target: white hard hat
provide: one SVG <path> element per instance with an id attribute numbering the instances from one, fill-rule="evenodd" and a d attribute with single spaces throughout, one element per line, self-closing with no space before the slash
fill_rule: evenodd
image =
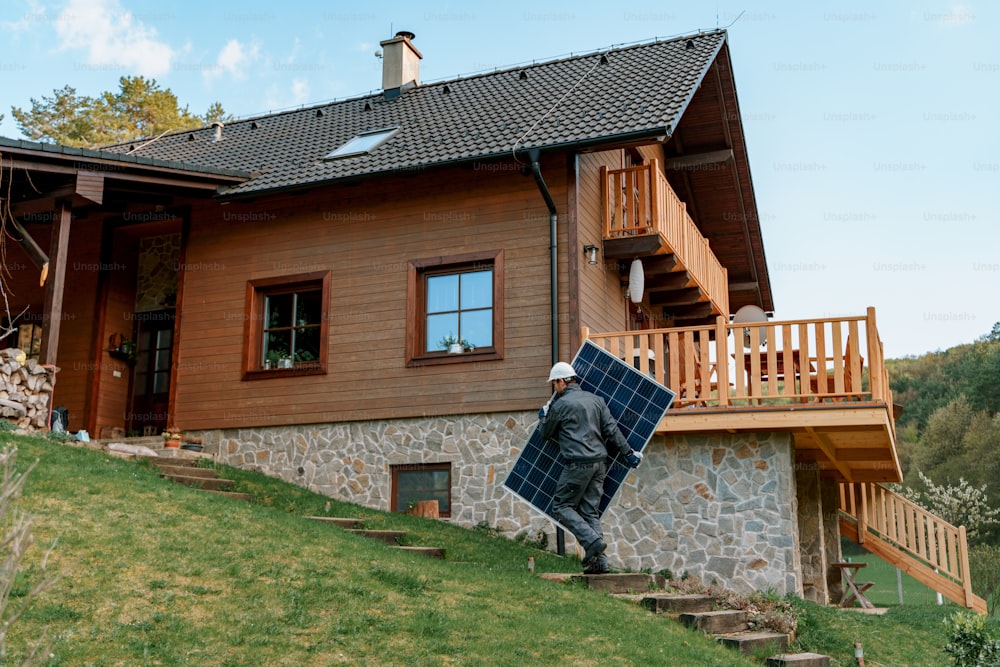
<path id="1" fill-rule="evenodd" d="M 570 364 L 565 362 L 557 362 L 552 368 L 549 375 L 548 382 L 552 382 L 553 380 L 562 379 L 564 380 L 572 377 L 576 377 L 576 372 Z"/>

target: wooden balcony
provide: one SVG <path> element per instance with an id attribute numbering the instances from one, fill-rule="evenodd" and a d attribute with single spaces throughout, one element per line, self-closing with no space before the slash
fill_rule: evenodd
<path id="1" fill-rule="evenodd" d="M 714 325 L 608 333 L 591 333 L 585 328 L 582 335 L 677 392 L 676 400 L 657 430 L 663 434 L 730 431 L 787 431 L 794 434 L 797 464 L 817 467 L 823 476 L 849 482 L 897 482 L 902 480 L 895 445 L 895 426 L 892 399 L 873 307 L 868 309 L 866 316 L 734 324 L 719 316 Z"/>
<path id="2" fill-rule="evenodd" d="M 621 169 L 601 168 L 603 199 L 603 254 L 605 258 L 629 260 L 637 257 L 655 260 L 644 263 L 646 274 L 646 291 L 651 306 L 669 310 L 675 320 L 705 321 L 709 317 L 729 314 L 728 274 L 687 212 L 685 203 L 680 200 L 660 170 L 656 159 L 644 165 Z"/>

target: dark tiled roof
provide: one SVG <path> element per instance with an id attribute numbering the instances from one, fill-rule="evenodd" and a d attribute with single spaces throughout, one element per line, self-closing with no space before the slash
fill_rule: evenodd
<path id="1" fill-rule="evenodd" d="M 266 190 L 307 186 L 321 182 L 448 163 L 508 156 L 517 145 L 519 159 L 526 160 L 525 149 L 566 146 L 612 144 L 616 138 L 670 135 L 726 38 L 721 31 L 624 47 L 411 88 L 392 101 L 379 94 L 229 123 L 216 143 L 212 127 L 169 134 L 134 150 L 129 154 L 219 169 L 253 172 L 255 177 L 226 191 L 228 195 L 255 194 Z M 400 127 L 393 137 L 369 154 L 324 162 L 323 157 L 359 133 L 386 127 Z M 106 150 L 127 151 L 132 145 L 119 145 Z"/>

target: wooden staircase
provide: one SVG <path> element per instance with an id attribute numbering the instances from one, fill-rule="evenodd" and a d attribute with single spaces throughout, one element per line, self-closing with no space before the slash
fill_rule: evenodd
<path id="1" fill-rule="evenodd" d="M 973 594 L 966 531 L 964 526 L 955 527 L 878 483 L 840 483 L 840 530 L 841 534 L 956 603 L 981 614 L 987 613 L 987 601 Z"/>
<path id="2" fill-rule="evenodd" d="M 363 537 L 380 541 L 395 549 L 442 560 L 445 560 L 445 549 L 438 547 L 410 546 L 402 544 L 406 536 L 406 531 L 366 529 L 361 519 L 318 516 L 307 516 L 305 519 L 332 524 L 350 533 Z"/>
<path id="3" fill-rule="evenodd" d="M 827 667 L 830 663 L 829 656 L 812 653 L 786 653 L 790 636 L 781 633 L 754 631 L 749 629 L 747 612 L 740 610 L 717 610 L 714 596 L 699 594 L 676 594 L 664 590 L 665 581 L 663 576 L 635 573 L 594 575 L 542 574 L 544 578 L 563 581 L 582 581 L 588 588 L 633 601 L 653 613 L 668 615 L 689 628 L 711 635 L 724 645 L 748 656 L 768 656 L 765 663 L 770 667 L 796 665 L 800 667 Z"/>
<path id="4" fill-rule="evenodd" d="M 218 471 L 214 468 L 207 468 L 197 467 L 200 459 L 196 458 L 152 457 L 138 457 L 149 462 L 160 470 L 161 476 L 174 482 L 212 493 L 239 500 L 248 501 L 252 500 L 252 496 L 246 493 L 234 492 L 230 490 L 235 482 L 231 480 L 218 478 Z"/>

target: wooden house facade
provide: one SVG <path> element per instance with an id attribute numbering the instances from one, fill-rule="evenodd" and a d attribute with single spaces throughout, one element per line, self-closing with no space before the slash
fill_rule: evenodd
<path id="1" fill-rule="evenodd" d="M 509 534 L 554 528 L 500 486 L 550 391 L 545 379 L 553 360 L 567 360 L 588 337 L 675 389 L 680 396 L 607 518 L 610 557 L 617 566 L 687 572 L 746 590 L 767 588 L 825 601 L 837 596 L 840 531 L 899 551 L 901 561 L 947 572 L 963 604 L 976 605 L 961 558 L 964 536 L 940 532 L 944 557 L 870 514 L 890 502 L 876 483 L 899 481 L 893 417 L 874 313 L 839 319 L 731 322 L 733 313 L 774 309 L 726 33 L 720 31 L 626 47 L 424 86 L 419 80 L 420 53 L 407 32 L 386 41 L 382 93 L 91 151 L 0 139 L 1 165 L 16 186 L 9 202 L 20 245 L 8 247 L 12 310 L 41 325 L 39 360 L 59 367 L 54 402 L 68 410 L 70 428 L 99 436 L 156 433 L 168 426 L 199 434 L 222 462 L 258 469 L 342 499 L 397 512 L 416 500 L 438 500 L 442 515 L 469 527 L 485 521 Z M 629 276 L 635 259 L 645 271 L 641 298 Z"/>

